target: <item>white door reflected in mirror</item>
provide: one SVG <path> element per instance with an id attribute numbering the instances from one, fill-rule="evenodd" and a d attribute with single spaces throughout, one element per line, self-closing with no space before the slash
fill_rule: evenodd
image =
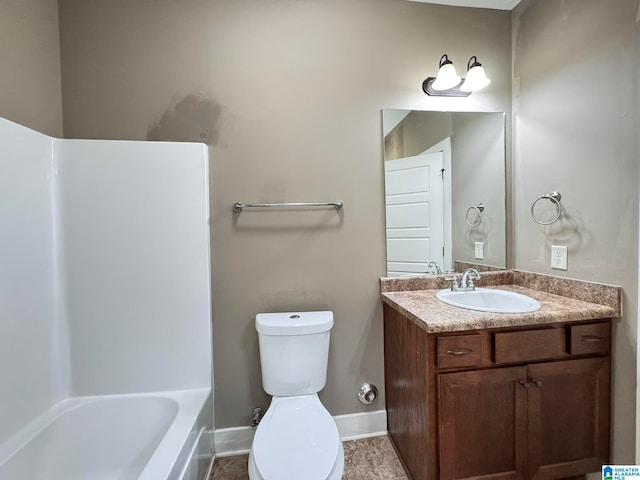
<path id="1" fill-rule="evenodd" d="M 440 266 L 444 265 L 444 193 L 442 177 L 443 169 L 443 152 L 438 152 L 394 160 L 385 161 L 387 269 L 389 276 L 413 275 L 427 272 L 429 262 L 436 261 Z"/>

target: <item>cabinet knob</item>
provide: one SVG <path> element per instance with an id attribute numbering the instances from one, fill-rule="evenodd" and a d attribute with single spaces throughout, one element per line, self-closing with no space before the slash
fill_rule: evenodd
<path id="1" fill-rule="evenodd" d="M 533 379 L 534 378 L 530 379 L 530 382 L 534 384 L 539 388 L 542 387 L 543 381 L 542 383 L 542 380 Z"/>
<path id="2" fill-rule="evenodd" d="M 531 386 L 531 383 L 527 381 L 521 380 L 519 383 L 526 389 L 528 390 Z"/>

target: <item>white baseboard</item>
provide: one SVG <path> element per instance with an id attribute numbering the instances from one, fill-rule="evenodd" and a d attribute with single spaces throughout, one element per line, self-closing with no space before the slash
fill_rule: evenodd
<path id="1" fill-rule="evenodd" d="M 368 412 L 335 416 L 333 417 L 337 425 L 340 436 L 343 441 L 353 440 L 357 439 L 385 435 L 387 432 L 387 419 L 386 410 L 380 410 L 378 411 Z"/>
<path id="2" fill-rule="evenodd" d="M 371 437 L 385 435 L 387 432 L 386 410 L 377 411 L 343 415 L 333 417 L 338 429 L 341 439 L 345 441 Z M 255 429 L 250 427 L 232 427 L 234 428 L 216 429 L 214 433 L 215 451 L 216 457 L 222 457 L 249 453 L 253 439 Z"/>
<path id="3" fill-rule="evenodd" d="M 215 455 L 219 458 L 226 456 L 245 454 L 249 452 L 253 440 L 255 429 L 247 426 L 242 427 L 236 427 L 221 429 L 215 429 L 214 434 Z"/>

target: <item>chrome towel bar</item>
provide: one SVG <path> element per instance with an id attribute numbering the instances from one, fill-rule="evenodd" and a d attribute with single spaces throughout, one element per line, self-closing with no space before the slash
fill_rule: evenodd
<path id="1" fill-rule="evenodd" d="M 334 202 L 324 202 L 290 203 L 267 203 L 251 204 L 247 204 L 240 202 L 234 203 L 233 208 L 233 212 L 242 212 L 244 208 L 253 208 L 276 207 L 285 207 L 283 208 L 291 207 L 298 208 L 315 207 L 332 206 L 338 211 L 342 210 L 343 205 L 343 201 L 338 201 Z"/>

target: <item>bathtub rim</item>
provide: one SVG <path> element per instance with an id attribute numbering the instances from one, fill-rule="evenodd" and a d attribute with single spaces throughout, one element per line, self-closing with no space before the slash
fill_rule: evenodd
<path id="1" fill-rule="evenodd" d="M 201 423 L 203 408 L 212 394 L 210 387 L 196 389 L 168 391 L 103 395 L 76 397 L 70 397 L 60 401 L 34 419 L 0 445 L 0 468 L 22 449 L 26 446 L 58 418 L 67 413 L 92 403 L 121 399 L 142 398 L 160 398 L 171 399 L 177 403 L 177 411 L 169 426 L 140 475 L 139 480 L 147 480 L 165 478 L 169 479 L 190 436 L 194 430 L 198 431 L 202 428 Z M 204 425 L 206 430 L 213 429 L 212 425 Z"/>

